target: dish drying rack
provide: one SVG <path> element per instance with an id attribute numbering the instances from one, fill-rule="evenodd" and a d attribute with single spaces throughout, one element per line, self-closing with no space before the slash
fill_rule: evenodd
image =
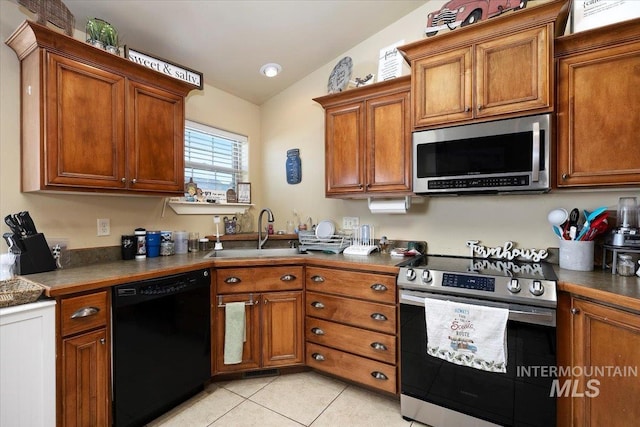
<path id="1" fill-rule="evenodd" d="M 298 236 L 300 250 L 311 250 L 328 251 L 337 254 L 343 252 L 345 248 L 349 247 L 352 243 L 352 235 L 345 233 L 340 233 L 334 234 L 329 237 L 325 237 L 321 238 L 317 237 L 314 231 L 299 231 Z"/>

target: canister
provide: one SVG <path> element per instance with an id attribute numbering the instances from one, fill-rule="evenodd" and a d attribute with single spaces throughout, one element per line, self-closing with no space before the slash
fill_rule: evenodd
<path id="1" fill-rule="evenodd" d="M 136 257 L 135 255 L 136 260 L 142 260 L 146 259 L 146 230 L 143 228 L 137 228 L 134 232 L 136 239 Z"/>
<path id="2" fill-rule="evenodd" d="M 635 265 L 630 254 L 619 254 L 617 262 L 617 273 L 622 276 L 633 276 L 635 273 Z"/>
<path id="3" fill-rule="evenodd" d="M 155 257 L 159 256 L 161 239 L 161 231 L 147 231 L 146 236 L 147 254 L 146 252 L 147 257 Z"/>
<path id="4" fill-rule="evenodd" d="M 178 254 L 184 254 L 188 253 L 188 233 L 185 231 L 174 231 L 173 234 L 175 253 Z"/>

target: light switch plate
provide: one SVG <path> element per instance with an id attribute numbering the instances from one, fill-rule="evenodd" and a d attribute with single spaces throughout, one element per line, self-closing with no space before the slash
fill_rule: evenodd
<path id="1" fill-rule="evenodd" d="M 343 227 L 341 227 L 345 230 L 349 230 L 358 228 L 359 224 L 359 217 L 343 217 Z"/>

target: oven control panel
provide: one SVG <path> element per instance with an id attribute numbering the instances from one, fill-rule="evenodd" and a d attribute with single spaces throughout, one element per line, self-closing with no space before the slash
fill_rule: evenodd
<path id="1" fill-rule="evenodd" d="M 413 267 L 401 267 L 397 282 L 398 288 L 421 290 L 446 294 L 466 296 L 502 301 L 506 301 L 550 307 L 555 307 L 557 303 L 556 282 L 552 280 L 545 280 L 489 275 L 475 275 L 456 272 Z"/>

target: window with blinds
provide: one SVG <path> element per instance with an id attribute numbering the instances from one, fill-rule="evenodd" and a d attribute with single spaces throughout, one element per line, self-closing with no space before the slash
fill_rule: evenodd
<path id="1" fill-rule="evenodd" d="M 226 190 L 231 188 L 235 190 L 237 183 L 247 181 L 248 176 L 248 137 L 189 121 L 185 121 L 185 182 L 189 182 L 190 177 L 203 190 Z"/>

